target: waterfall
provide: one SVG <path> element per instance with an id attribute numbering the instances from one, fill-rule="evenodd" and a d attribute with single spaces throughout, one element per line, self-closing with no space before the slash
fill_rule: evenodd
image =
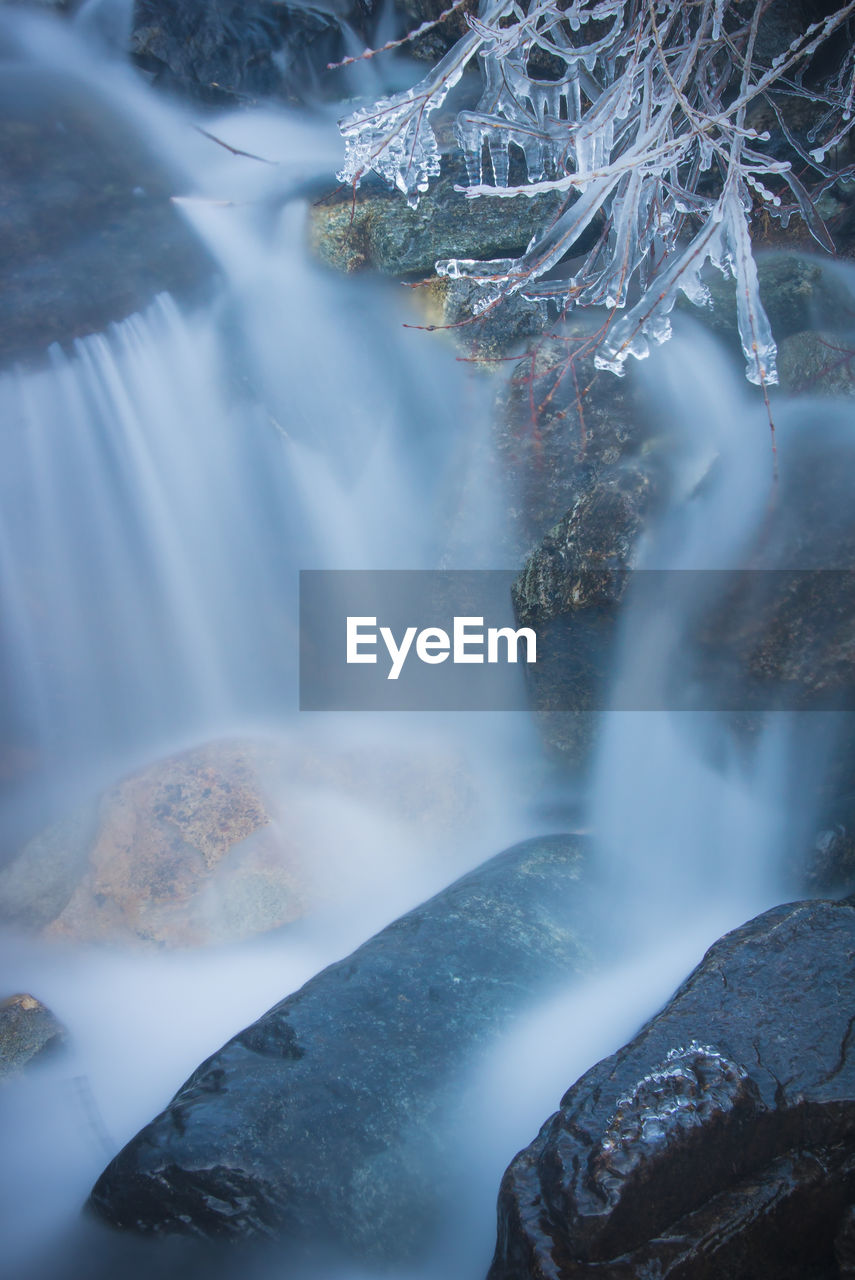
<path id="1" fill-rule="evenodd" d="M 335 278 L 310 261 L 303 240 L 307 204 L 323 194 L 340 155 L 332 120 L 266 107 L 196 123 L 188 108 L 155 97 L 104 49 L 86 50 L 74 32 L 19 17 L 13 31 L 20 53 L 46 75 L 61 66 L 169 160 L 177 208 L 214 263 L 205 297 L 186 301 L 158 291 L 138 311 L 0 374 L 0 748 L 33 764 L 2 784 L 4 855 L 57 816 L 156 758 L 212 738 L 258 734 L 287 745 L 286 755 L 348 751 L 387 769 L 389 760 L 450 761 L 448 790 L 468 788 L 473 798 L 442 858 L 433 857 L 434 828 L 419 832 L 364 796 L 343 798 L 326 778 L 272 797 L 278 823 L 309 828 L 320 867 L 344 886 L 334 909 L 306 930 L 195 953 L 149 954 L 53 947 L 3 928 L 0 934 L 6 988 L 36 991 L 74 1030 L 71 1051 L 0 1100 L 8 1151 L 2 1185 L 8 1262 L 22 1274 L 67 1274 L 55 1249 L 102 1166 L 216 1045 L 393 917 L 514 839 L 548 830 L 556 788 L 531 722 L 515 714 L 300 717 L 296 684 L 298 570 L 306 568 L 502 568 L 502 518 L 513 497 L 490 450 L 491 380 L 471 373 L 449 344 L 416 330 L 421 317 L 397 284 Z M 597 841 L 602 885 L 597 917 L 613 951 L 592 983 L 531 1012 L 469 1081 L 458 1213 L 423 1270 L 425 1280 L 482 1275 L 492 1246 L 494 1189 L 508 1160 L 533 1134 L 572 1080 L 651 1015 L 716 936 L 793 891 L 785 860 L 813 831 L 812 786 L 833 746 L 833 724 L 811 736 L 791 712 L 769 714 L 747 752 L 714 712 L 667 709 L 622 710 L 622 689 L 680 668 L 688 612 L 697 608 L 704 573 L 740 567 L 767 509 L 774 480 L 768 424 L 727 357 L 702 331 L 689 328 L 648 360 L 649 413 L 675 428 L 669 502 L 641 545 L 636 568 L 686 575 L 661 612 L 627 609 L 613 681 L 615 709 L 604 714 L 585 820 Z M 817 402 L 776 413 L 782 475 L 810 423 L 827 420 L 833 445 L 840 411 Z M 79 24 L 124 22 L 126 7 L 87 0 Z M 557 783 L 558 802 L 569 806 L 570 783 Z"/>

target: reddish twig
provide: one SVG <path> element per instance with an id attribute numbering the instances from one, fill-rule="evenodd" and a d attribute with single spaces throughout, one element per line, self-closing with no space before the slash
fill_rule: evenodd
<path id="1" fill-rule="evenodd" d="M 424 34 L 441 23 L 466 4 L 468 0 L 454 0 L 454 3 L 435 19 L 424 22 L 418 27 L 400 38 L 386 42 L 383 46 L 373 49 L 366 48 L 360 55 L 348 56 L 338 62 L 327 64 L 327 70 L 336 70 L 376 56 L 377 54 L 395 49 Z"/>

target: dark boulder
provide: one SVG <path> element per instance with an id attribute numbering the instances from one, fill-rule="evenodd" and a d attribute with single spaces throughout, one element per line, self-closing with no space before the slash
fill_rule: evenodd
<path id="1" fill-rule="evenodd" d="M 536 543 L 513 587 L 513 603 L 518 625 L 534 627 L 538 635 L 538 663 L 529 676 L 529 693 L 547 741 L 563 761 L 577 768 L 588 763 L 595 723 L 592 713 L 602 708 L 612 664 L 627 577 L 638 539 L 664 496 L 668 447 L 662 428 L 651 428 L 651 415 L 645 412 L 634 367 L 621 379 L 596 369 L 582 335 L 544 342 L 516 367 L 503 410 L 504 421 L 499 442 L 502 456 L 519 483 L 518 535 Z"/>
<path id="2" fill-rule="evenodd" d="M 327 64 L 344 56 L 343 22 L 366 36 L 366 23 L 374 8 L 373 0 L 248 0 L 183 0 L 180 5 L 167 0 L 136 0 L 131 38 L 131 51 L 138 64 L 164 86 L 210 102 L 248 100 L 271 95 L 298 99 L 308 91 L 336 91 L 342 80 L 326 70 Z"/>
<path id="3" fill-rule="evenodd" d="M 571 1280 L 588 1275 L 624 1280 L 647 1276 L 670 1280 L 746 1280 L 773 1275 L 778 1280 L 836 1277 L 835 1251 L 852 1257 L 851 1207 L 855 1199 L 855 969 L 855 908 L 849 901 L 788 904 L 768 912 L 718 941 L 664 1009 L 629 1044 L 588 1071 L 562 1098 L 561 1108 L 507 1170 L 500 1192 L 498 1244 L 489 1280 Z"/>
<path id="4" fill-rule="evenodd" d="M 579 892 L 584 843 L 573 836 L 534 839 L 509 849 L 383 930 L 346 959 L 331 966 L 239 1034 L 198 1068 L 163 1112 L 126 1146 L 97 1181 L 89 1204 L 112 1225 L 143 1233 L 237 1238 L 277 1237 L 365 1258 L 395 1258 L 413 1254 L 424 1242 L 441 1209 L 453 1139 L 451 1114 L 461 1092 L 464 1068 L 534 996 L 586 967 L 586 953 L 578 935 L 585 916 Z"/>
<path id="5" fill-rule="evenodd" d="M 846 279 L 839 271 L 834 261 L 819 252 L 814 241 L 809 246 L 818 252 L 795 252 L 778 249 L 757 253 L 759 291 L 776 343 L 807 330 L 826 329 L 836 332 L 851 328 L 853 319 L 852 298 Z M 736 289 L 734 280 L 710 268 L 705 276 L 710 295 L 710 305 L 700 309 L 681 296 L 676 308 L 693 316 L 726 341 L 734 352 L 740 351 L 737 324 Z"/>
<path id="6" fill-rule="evenodd" d="M 79 78 L 23 61 L 6 63 L 0 88 L 0 268 L 5 282 L 0 303 L 0 363 L 38 357 L 52 342 L 67 344 L 138 311 L 165 289 L 179 296 L 193 296 L 213 272 L 211 261 L 171 200 L 182 184 L 153 154 L 136 125 L 104 94 Z"/>

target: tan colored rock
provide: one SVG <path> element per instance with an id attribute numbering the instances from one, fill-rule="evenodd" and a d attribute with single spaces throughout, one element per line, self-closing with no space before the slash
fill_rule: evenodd
<path id="1" fill-rule="evenodd" d="M 264 933 L 320 910 L 348 908 L 356 896 L 384 893 L 398 880 L 406 881 L 414 867 L 457 856 L 480 800 L 466 762 L 423 743 L 348 742 L 326 733 L 312 739 L 277 738 L 209 743 L 152 763 L 34 837 L 0 873 L 0 919 L 59 940 L 178 947 L 226 943 Z"/>
<path id="2" fill-rule="evenodd" d="M 78 940 L 125 938 L 171 946 L 223 941 L 273 928 L 301 916 L 304 906 L 300 878 L 289 850 L 283 846 L 259 791 L 259 750 L 236 743 L 219 743 L 198 748 L 156 763 L 116 785 L 102 800 L 97 831 L 89 853 L 87 869 L 67 904 L 47 930 L 49 935 Z"/>

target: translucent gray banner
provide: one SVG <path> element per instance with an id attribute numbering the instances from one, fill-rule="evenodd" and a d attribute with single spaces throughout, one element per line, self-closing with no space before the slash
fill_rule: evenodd
<path id="1" fill-rule="evenodd" d="M 604 569 L 534 581 L 513 571 L 303 571 L 300 576 L 300 708 L 305 711 L 378 710 L 517 710 L 529 707 L 547 711 L 654 710 L 758 711 L 773 710 L 855 710 L 855 570 L 632 571 Z"/>

